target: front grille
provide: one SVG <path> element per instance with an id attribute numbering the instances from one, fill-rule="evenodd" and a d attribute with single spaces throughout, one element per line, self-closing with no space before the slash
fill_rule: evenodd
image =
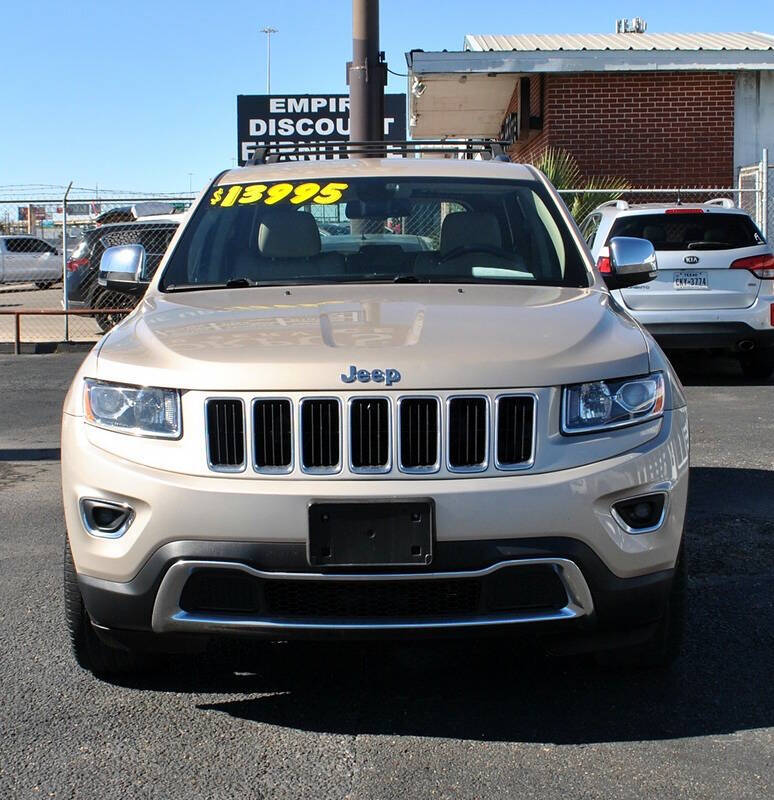
<path id="1" fill-rule="evenodd" d="M 194 572 L 186 582 L 180 597 L 180 608 L 191 613 L 213 612 L 218 613 L 235 613 L 240 614 L 259 613 L 261 608 L 261 583 L 249 575 L 231 570 L 219 570 L 211 569 Z"/>
<path id="2" fill-rule="evenodd" d="M 253 428 L 255 452 L 255 467 L 260 470 L 288 470 L 292 463 L 292 436 L 291 403 L 285 399 L 258 399 L 253 404 Z"/>
<path id="3" fill-rule="evenodd" d="M 235 471 L 245 467 L 244 414 L 243 401 L 236 399 L 209 399 L 206 405 L 207 435 L 208 458 L 211 467 L 216 470 Z"/>
<path id="4" fill-rule="evenodd" d="M 473 614 L 479 609 L 481 586 L 480 579 L 466 579 L 411 580 L 366 582 L 273 580 L 264 582 L 264 592 L 268 615 L 282 617 L 354 618 L 403 617 L 429 617 L 453 614 Z"/>
<path id="5" fill-rule="evenodd" d="M 353 400 L 350 405 L 350 455 L 352 468 L 358 470 L 385 470 L 389 465 L 389 402 L 383 398 L 358 398 Z"/>
<path id="6" fill-rule="evenodd" d="M 449 466 L 453 469 L 482 469 L 486 467 L 487 460 L 488 410 L 486 397 L 457 397 L 450 399 L 448 407 L 448 456 Z"/>
<path id="7" fill-rule="evenodd" d="M 555 569 L 549 565 L 511 565 L 482 576 L 456 577 L 452 574 L 437 578 L 377 579 L 373 580 L 265 578 L 226 568 L 196 570 L 187 580 L 180 595 L 179 606 L 185 612 L 272 618 L 295 618 L 344 620 L 373 618 L 407 620 L 436 617 L 471 617 L 483 614 L 501 614 L 520 611 L 557 610 L 568 604 L 567 592 Z"/>
<path id="8" fill-rule="evenodd" d="M 537 397 L 531 394 L 510 394 L 481 391 L 464 394 L 423 395 L 391 397 L 350 394 L 346 407 L 337 397 L 216 397 L 206 399 L 206 455 L 211 470 L 218 472 L 243 472 L 249 459 L 253 473 L 277 476 L 295 474 L 296 469 L 315 475 L 335 475 L 347 464 L 350 475 L 359 476 L 405 473 L 419 475 L 460 473 L 488 475 L 531 468 L 535 460 Z"/>
<path id="9" fill-rule="evenodd" d="M 431 471 L 436 468 L 439 460 L 439 401 L 435 398 L 405 398 L 401 400 L 399 415 L 401 453 L 400 457 L 401 467 L 406 470 Z"/>
<path id="10" fill-rule="evenodd" d="M 534 398 L 529 396 L 506 396 L 498 398 L 497 419 L 497 465 L 505 468 L 518 466 L 530 462 L 532 458 L 532 452 L 534 417 Z"/>
<path id="11" fill-rule="evenodd" d="M 337 400 L 330 398 L 304 399 L 301 405 L 301 432 L 302 462 L 305 469 L 315 471 L 335 471 L 340 463 L 340 406 Z"/>

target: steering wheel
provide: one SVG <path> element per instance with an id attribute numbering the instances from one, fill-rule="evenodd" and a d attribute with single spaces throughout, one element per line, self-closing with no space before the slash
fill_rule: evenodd
<path id="1" fill-rule="evenodd" d="M 510 260 L 515 260 L 515 254 L 499 247 L 481 244 L 482 245 L 462 245 L 451 249 L 439 259 L 439 263 L 444 263 L 466 253 L 486 253 Z"/>

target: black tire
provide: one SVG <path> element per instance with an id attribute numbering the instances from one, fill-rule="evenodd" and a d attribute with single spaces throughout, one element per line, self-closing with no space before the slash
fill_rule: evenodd
<path id="1" fill-rule="evenodd" d="M 49 289 L 53 286 L 53 282 L 45 281 L 35 281 L 35 285 L 38 289 L 43 290 Z"/>
<path id="2" fill-rule="evenodd" d="M 64 586 L 64 606 L 66 622 L 74 655 L 79 666 L 99 676 L 125 673 L 138 670 L 142 665 L 140 654 L 127 650 L 123 650 L 111 647 L 102 642 L 93 629 L 78 586 L 75 568 L 69 543 L 65 535 L 63 582 Z"/>
<path id="3" fill-rule="evenodd" d="M 92 302 L 92 308 L 96 309 L 105 308 L 122 308 L 130 306 L 130 300 L 123 296 L 111 291 L 99 290 L 93 295 Z M 93 316 L 102 332 L 106 333 L 122 320 L 125 315 L 115 314 L 102 314 L 98 313 Z"/>
<path id="4" fill-rule="evenodd" d="M 769 379 L 774 371 L 774 348 L 768 349 L 758 350 L 739 356 L 739 363 L 744 376 L 748 380 L 765 380 Z"/>
<path id="5" fill-rule="evenodd" d="M 687 596 L 687 568 L 684 547 L 681 547 L 665 614 L 659 622 L 650 637 L 642 643 L 596 653 L 596 660 L 602 666 L 616 668 L 661 668 L 670 666 L 678 657 L 682 646 L 686 618 Z"/>

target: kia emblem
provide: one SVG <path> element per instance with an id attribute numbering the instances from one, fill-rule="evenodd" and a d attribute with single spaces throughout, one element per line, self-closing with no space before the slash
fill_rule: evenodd
<path id="1" fill-rule="evenodd" d="M 695 264 L 699 262 L 699 257 L 694 255 L 684 256 L 684 262 L 688 264 Z"/>

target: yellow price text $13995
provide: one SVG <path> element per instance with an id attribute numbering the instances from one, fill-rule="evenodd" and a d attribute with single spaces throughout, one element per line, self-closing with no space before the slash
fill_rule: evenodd
<path id="1" fill-rule="evenodd" d="M 296 206 L 311 202 L 321 205 L 337 203 L 342 199 L 343 193 L 348 187 L 348 183 L 338 182 L 330 182 L 322 185 L 314 182 L 295 184 L 283 182 L 269 185 L 263 184 L 234 185 L 217 188 L 210 198 L 210 205 L 224 208 L 241 205 L 261 204 L 270 205 L 287 202 Z"/>

